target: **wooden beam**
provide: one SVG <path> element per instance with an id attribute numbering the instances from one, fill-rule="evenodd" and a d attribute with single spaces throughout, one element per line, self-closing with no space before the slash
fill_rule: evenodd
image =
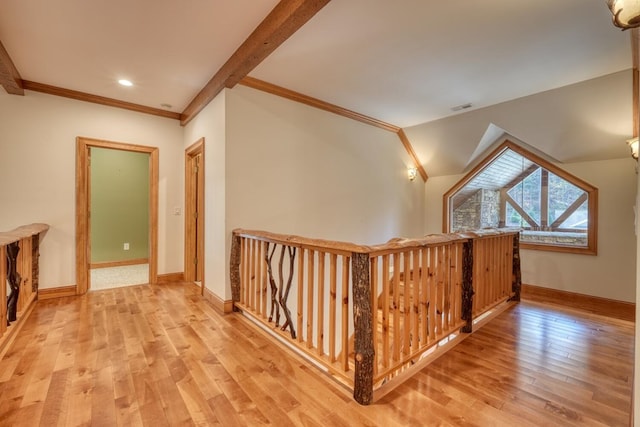
<path id="1" fill-rule="evenodd" d="M 300 28 L 331 0 L 281 0 L 269 14 L 217 72 L 191 102 L 182 113 L 181 124 L 185 125 L 197 115 L 224 87 L 232 88 L 286 40 Z"/>
<path id="2" fill-rule="evenodd" d="M 24 80 L 23 85 L 24 89 L 78 100 L 88 102 L 139 112 L 177 120 L 180 120 L 180 113 L 160 109 L 110 98 L 86 93 L 69 89 L 62 88 L 41 83 Z"/>
<path id="3" fill-rule="evenodd" d="M 5 48 L 0 41 L 0 83 L 9 94 L 20 95 L 24 95 L 24 90 L 22 84 L 22 80 L 19 73 Z"/>
<path id="4" fill-rule="evenodd" d="M 364 123 L 397 134 L 406 150 L 411 157 L 418 171 L 426 183 L 428 176 L 404 131 L 399 127 L 365 115 L 297 92 L 251 77 L 245 77 L 238 84 L 259 90 L 316 108 Z"/>

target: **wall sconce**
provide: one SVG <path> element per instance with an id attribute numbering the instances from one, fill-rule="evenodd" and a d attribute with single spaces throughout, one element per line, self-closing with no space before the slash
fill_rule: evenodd
<path id="1" fill-rule="evenodd" d="M 624 30 L 639 27 L 640 25 L 640 0 L 607 0 L 607 4 L 613 15 L 613 21 L 614 25 Z"/>
<path id="2" fill-rule="evenodd" d="M 410 181 L 414 181 L 417 175 L 417 168 L 415 167 L 409 167 L 407 170 L 407 174 L 408 178 Z"/>
<path id="3" fill-rule="evenodd" d="M 639 139 L 640 138 L 637 137 L 627 140 L 627 143 L 630 148 L 631 152 L 631 156 L 636 160 L 638 160 L 640 147 L 639 146 Z"/>

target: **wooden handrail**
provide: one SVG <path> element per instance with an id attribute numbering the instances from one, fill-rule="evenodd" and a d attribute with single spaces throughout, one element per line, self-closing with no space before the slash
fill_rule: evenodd
<path id="1" fill-rule="evenodd" d="M 0 246 L 5 246 L 11 243 L 21 240 L 21 239 L 42 233 L 49 229 L 49 225 L 45 224 L 37 223 L 32 223 L 34 224 L 24 225 L 7 232 L 0 232 Z"/>
<path id="2" fill-rule="evenodd" d="M 482 230 L 462 233 L 429 235 L 414 239 L 396 238 L 385 243 L 371 246 L 253 230 L 236 229 L 233 233 L 230 263 L 230 274 L 234 307 L 288 340 L 302 353 L 324 368 L 330 375 L 353 390 L 354 400 L 365 405 L 373 402 L 373 391 L 419 362 L 427 352 L 462 332 L 471 332 L 476 318 L 503 302 L 519 300 L 520 277 L 518 247 L 519 228 Z M 280 309 L 284 311 L 286 320 L 281 322 Z M 290 290 L 292 308 L 287 305 Z"/>

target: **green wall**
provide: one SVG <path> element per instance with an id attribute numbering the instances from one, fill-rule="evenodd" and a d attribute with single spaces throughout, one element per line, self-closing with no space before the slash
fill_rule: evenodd
<path id="1" fill-rule="evenodd" d="M 121 261 L 149 257 L 149 154 L 91 147 L 90 188 L 91 263 Z M 129 242 L 129 250 L 124 250 L 122 245 Z"/>

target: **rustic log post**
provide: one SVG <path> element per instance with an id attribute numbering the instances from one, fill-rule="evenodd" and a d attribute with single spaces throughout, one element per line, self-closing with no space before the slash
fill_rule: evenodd
<path id="1" fill-rule="evenodd" d="M 462 319 L 466 321 L 466 325 L 461 328 L 461 332 L 466 333 L 471 333 L 473 329 L 473 297 L 474 293 L 473 286 L 473 240 L 469 240 L 463 244 L 462 275 L 463 275 L 462 286 L 462 315 Z"/>
<path id="2" fill-rule="evenodd" d="M 32 235 L 32 254 L 31 258 L 32 280 L 32 292 L 37 292 L 39 287 L 39 234 Z"/>
<path id="3" fill-rule="evenodd" d="M 235 303 L 240 301 L 240 272 L 241 250 L 241 237 L 234 232 L 232 235 L 232 243 L 230 257 L 230 281 L 232 293 L 232 301 L 234 302 L 233 311 L 239 311 L 235 304 Z"/>
<path id="4" fill-rule="evenodd" d="M 352 253 L 352 271 L 353 299 L 354 333 L 355 372 L 354 379 L 354 399 L 363 406 L 372 403 L 373 393 L 374 352 L 373 341 L 373 315 L 371 305 L 371 294 L 369 254 L 357 253 Z"/>
<path id="5" fill-rule="evenodd" d="M 17 257 L 20 249 L 19 242 L 14 242 L 6 245 L 7 280 L 10 286 L 11 292 L 7 299 L 7 325 L 12 322 L 17 320 L 17 304 L 19 296 L 21 277 L 17 270 Z"/>
<path id="6" fill-rule="evenodd" d="M 519 302 L 521 298 L 521 269 L 519 247 L 519 240 L 520 234 L 516 233 L 513 237 L 513 249 L 512 288 L 512 292 L 515 294 L 508 301 L 515 301 Z"/>

